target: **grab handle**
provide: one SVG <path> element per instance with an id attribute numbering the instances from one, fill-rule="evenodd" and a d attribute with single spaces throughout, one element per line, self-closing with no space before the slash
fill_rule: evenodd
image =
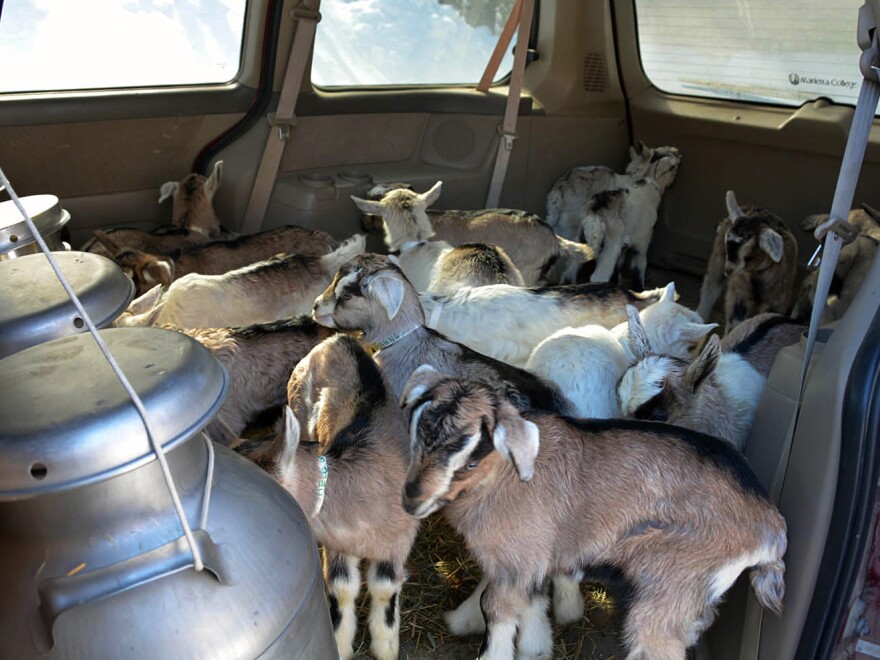
<path id="1" fill-rule="evenodd" d="M 39 611 L 42 624 L 34 638 L 39 652 L 44 653 L 54 648 L 53 626 L 58 616 L 70 609 L 114 596 L 123 592 L 193 567 L 192 553 L 185 538 L 181 537 L 172 542 L 136 556 L 93 571 L 62 577 L 43 579 L 37 588 L 40 599 Z M 209 572 L 221 584 L 229 584 L 229 572 L 224 565 L 219 548 L 205 530 L 194 530 L 193 536 L 202 556 L 205 572 Z"/>

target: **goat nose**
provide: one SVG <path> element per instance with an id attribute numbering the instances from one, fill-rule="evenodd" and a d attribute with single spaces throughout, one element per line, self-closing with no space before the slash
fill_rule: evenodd
<path id="1" fill-rule="evenodd" d="M 417 481 L 413 482 L 407 482 L 405 485 L 404 492 L 407 499 L 413 499 L 418 498 L 421 494 L 421 487 L 420 482 Z"/>

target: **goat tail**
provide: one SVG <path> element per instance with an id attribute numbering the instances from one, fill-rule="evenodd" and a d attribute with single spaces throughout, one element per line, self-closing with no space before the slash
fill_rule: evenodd
<path id="1" fill-rule="evenodd" d="M 327 267 L 327 271 L 334 272 L 356 256 L 364 252 L 366 241 L 365 235 L 361 234 L 356 234 L 345 240 L 336 250 L 323 256 L 322 261 Z"/>
<path id="2" fill-rule="evenodd" d="M 782 603 L 785 589 L 784 578 L 785 565 L 782 558 L 786 548 L 786 540 L 785 531 L 776 534 L 770 546 L 771 551 L 767 561 L 758 564 L 750 569 L 750 582 L 760 604 L 765 608 L 777 615 L 782 615 Z"/>
<path id="3" fill-rule="evenodd" d="M 561 284 L 588 281 L 590 275 L 595 268 L 596 256 L 592 248 L 585 243 L 576 242 L 557 235 L 558 253 L 558 268 Z"/>

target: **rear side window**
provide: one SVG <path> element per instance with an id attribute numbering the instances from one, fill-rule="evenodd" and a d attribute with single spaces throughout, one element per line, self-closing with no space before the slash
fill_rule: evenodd
<path id="1" fill-rule="evenodd" d="M 0 92 L 31 92 L 225 83 L 233 79 L 239 70 L 246 2 L 239 0 L 2 0 L 0 12 Z"/>
<path id="2" fill-rule="evenodd" d="M 826 97 L 840 103 L 855 103 L 862 78 L 858 68 L 859 49 L 856 43 L 858 9 L 863 0 L 664 0 L 636 0 L 639 45 L 642 65 L 647 76 L 657 88 L 672 93 L 798 106 L 817 97 Z"/>
<path id="3" fill-rule="evenodd" d="M 317 28 L 311 75 L 312 83 L 322 87 L 461 84 L 478 82 L 516 0 L 325 0 L 321 5 L 322 18 Z M 496 80 L 503 78 L 512 70 L 513 54 L 508 51 L 498 70 Z"/>

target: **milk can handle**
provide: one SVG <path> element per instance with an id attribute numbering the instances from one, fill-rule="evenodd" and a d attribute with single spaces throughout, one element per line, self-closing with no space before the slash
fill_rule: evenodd
<path id="1" fill-rule="evenodd" d="M 128 590 L 188 569 L 193 567 L 192 553 L 185 538 L 181 537 L 161 547 L 102 568 L 65 577 L 48 578 L 40 582 L 38 589 L 40 600 L 39 611 L 42 624 L 38 629 L 35 640 L 39 653 L 45 653 L 54 647 L 53 627 L 55 620 L 64 612 L 78 606 L 114 596 Z M 229 572 L 224 564 L 219 548 L 205 530 L 195 530 L 192 535 L 202 554 L 205 572 L 213 575 L 220 584 L 229 584 Z"/>

